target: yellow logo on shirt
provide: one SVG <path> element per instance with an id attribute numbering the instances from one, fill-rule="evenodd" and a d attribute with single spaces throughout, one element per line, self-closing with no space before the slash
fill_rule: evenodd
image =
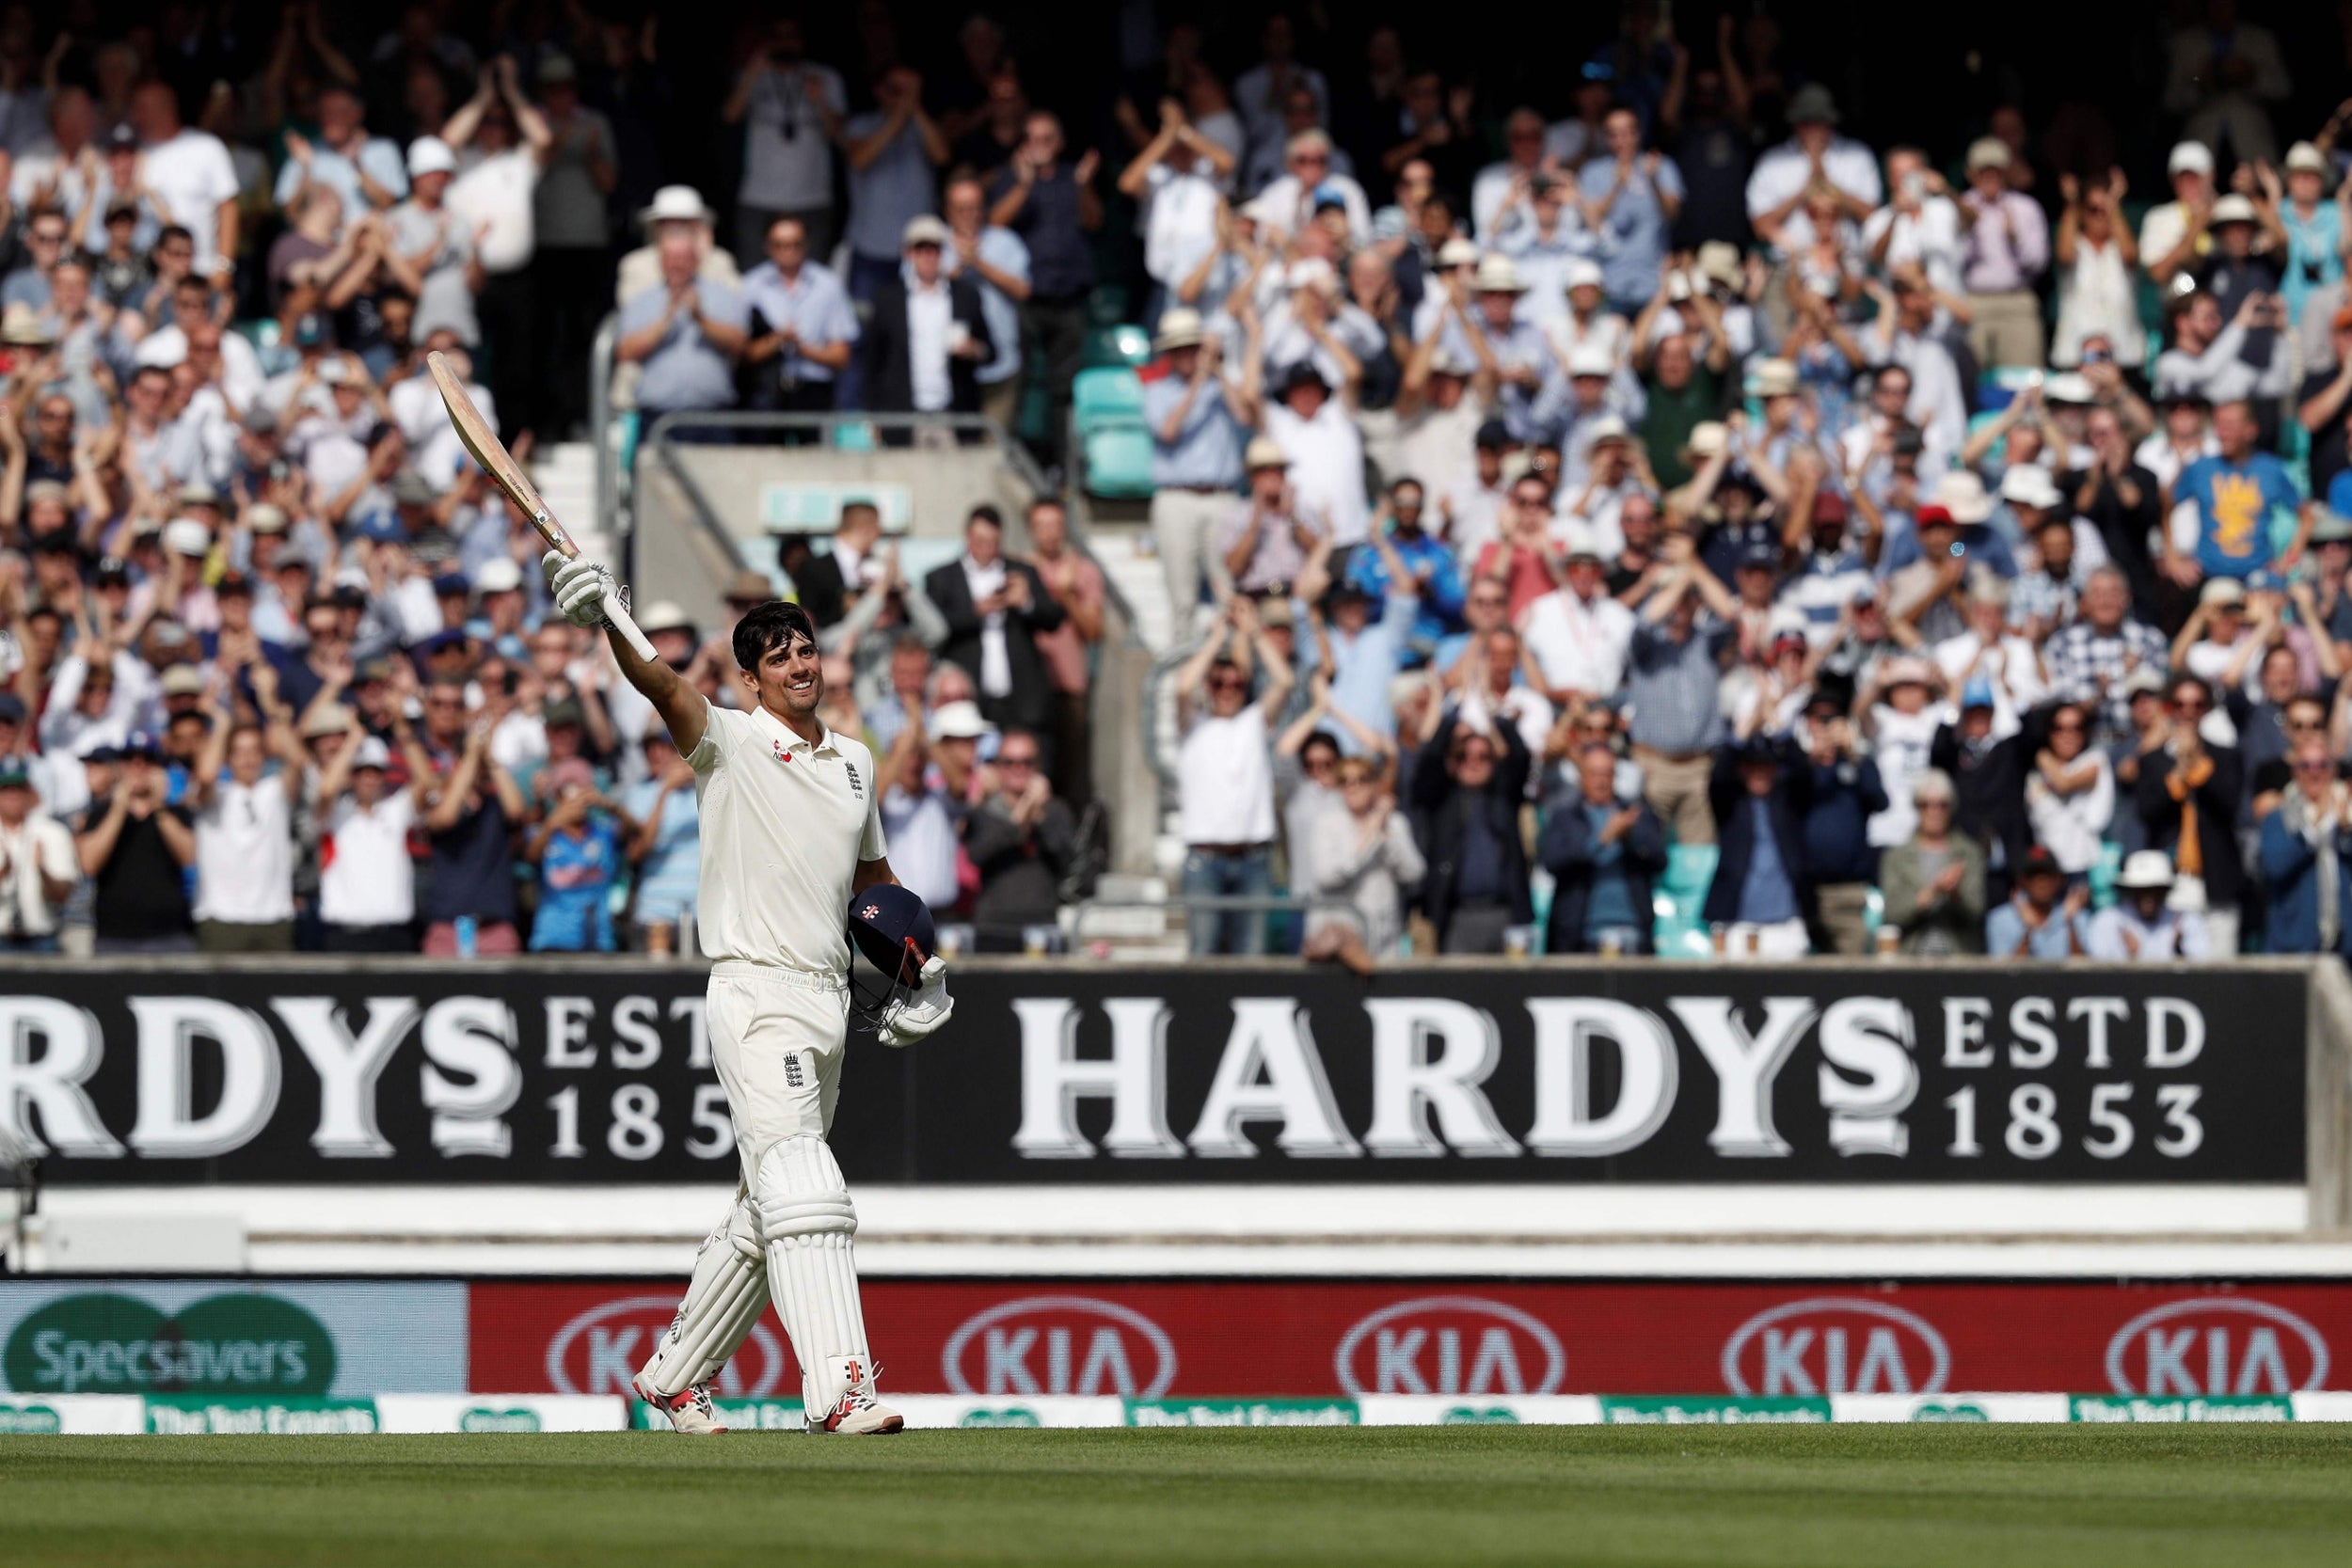
<path id="1" fill-rule="evenodd" d="M 2221 555 L 2236 558 L 2251 556 L 2255 531 L 2265 518 L 2263 487 L 2251 475 L 2218 473 L 2212 480 L 2209 510 L 2213 524 L 2213 546 Z"/>

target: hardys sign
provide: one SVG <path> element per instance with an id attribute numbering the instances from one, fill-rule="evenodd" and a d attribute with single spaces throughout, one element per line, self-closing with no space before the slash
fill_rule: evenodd
<path id="1" fill-rule="evenodd" d="M 974 963 L 958 966 L 955 1023 L 918 1051 L 851 1048 L 833 1142 L 852 1182 L 1291 1181 L 2298 1182 L 2304 1179 L 2307 974 L 2288 967 L 1437 965 L 1355 977 L 1271 964 L 1206 969 Z M 11 970 L 0 1008 L 0 1124 L 44 1151 L 57 1181 L 726 1180 L 736 1151 L 703 1021 L 703 974 L 689 966 Z"/>

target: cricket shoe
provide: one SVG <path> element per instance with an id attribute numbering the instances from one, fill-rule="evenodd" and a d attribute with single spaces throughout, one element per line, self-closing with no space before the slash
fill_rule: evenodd
<path id="1" fill-rule="evenodd" d="M 673 1430 L 686 1434 L 704 1435 L 725 1433 L 729 1429 L 721 1421 L 712 1401 L 708 1383 L 697 1383 L 676 1396 L 664 1396 L 648 1391 L 641 1382 L 632 1382 L 632 1388 L 638 1398 L 668 1417 Z"/>
<path id="2" fill-rule="evenodd" d="M 904 1428 L 902 1414 L 880 1402 L 874 1392 L 880 1367 L 868 1369 L 857 1357 L 848 1357 L 834 1363 L 834 1370 L 844 1387 L 841 1395 L 820 1421 L 811 1417 L 808 1423 L 812 1431 L 846 1435 L 898 1433 Z"/>

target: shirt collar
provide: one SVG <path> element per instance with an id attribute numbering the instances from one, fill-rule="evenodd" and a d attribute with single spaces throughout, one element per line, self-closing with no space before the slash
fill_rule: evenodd
<path id="1" fill-rule="evenodd" d="M 756 715 L 771 726 L 783 752 L 800 754 L 815 754 L 837 750 L 835 734 L 819 720 L 819 736 L 813 741 L 802 736 L 762 704 L 755 708 Z"/>

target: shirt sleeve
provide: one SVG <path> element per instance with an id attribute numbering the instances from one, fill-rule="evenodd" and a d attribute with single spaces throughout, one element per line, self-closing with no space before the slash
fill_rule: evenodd
<path id="1" fill-rule="evenodd" d="M 739 726 L 751 722 L 746 716 L 707 702 L 704 734 L 684 760 L 697 775 L 709 775 L 729 758 L 739 739 Z"/>
<path id="2" fill-rule="evenodd" d="M 861 838 L 858 859 L 863 863 L 883 860 L 887 855 L 887 844 L 879 811 L 881 790 L 877 775 L 878 770 L 869 754 L 866 771 L 866 819 Z"/>

